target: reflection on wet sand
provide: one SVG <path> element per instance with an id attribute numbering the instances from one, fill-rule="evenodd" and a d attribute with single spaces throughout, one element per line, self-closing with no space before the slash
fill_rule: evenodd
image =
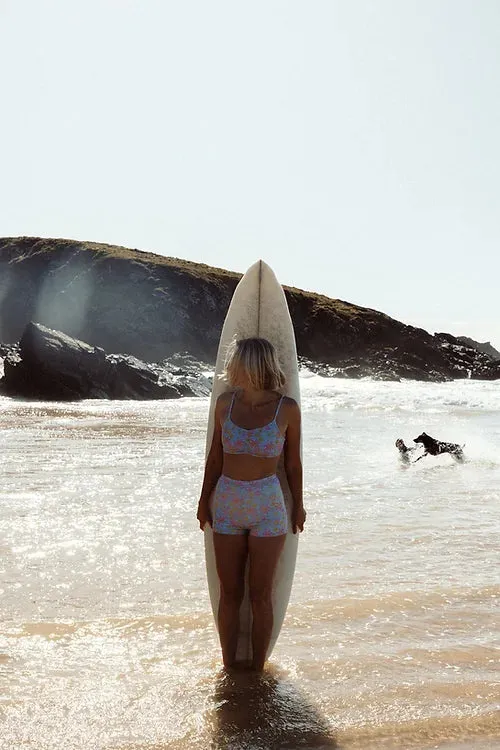
<path id="1" fill-rule="evenodd" d="M 105 745 L 110 750 L 339 750 L 339 746 L 326 720 L 296 687 L 273 667 L 268 667 L 263 675 L 241 672 L 229 674 L 224 670 L 208 680 L 198 683 L 198 688 L 188 694 L 194 711 L 188 721 L 183 721 L 183 736 L 175 738 L 167 736 L 175 723 L 174 717 L 171 725 L 163 728 L 165 739 L 154 742 L 136 741 Z"/>
<path id="2" fill-rule="evenodd" d="M 225 670 L 219 674 L 215 682 L 214 701 L 215 705 L 212 714 L 212 750 L 246 750 L 274 749 L 291 750 L 295 748 L 308 749 L 339 748 L 326 721 L 299 691 L 290 683 L 281 678 L 275 670 L 267 670 L 262 676 L 243 672 L 229 675 Z"/>

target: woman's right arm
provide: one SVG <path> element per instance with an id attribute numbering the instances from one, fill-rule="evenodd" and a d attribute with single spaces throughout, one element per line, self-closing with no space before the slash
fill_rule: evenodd
<path id="1" fill-rule="evenodd" d="M 221 399 L 220 396 L 215 407 L 214 420 L 214 430 L 211 447 L 206 461 L 202 488 L 198 507 L 197 518 L 200 524 L 200 529 L 203 530 L 206 523 L 212 524 L 212 520 L 209 503 L 212 492 L 222 472 L 223 458 L 221 418 Z"/>

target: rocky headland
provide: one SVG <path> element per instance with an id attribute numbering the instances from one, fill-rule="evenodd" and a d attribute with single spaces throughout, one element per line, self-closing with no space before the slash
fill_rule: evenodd
<path id="1" fill-rule="evenodd" d="M 0 359 L 4 360 L 5 376 L 0 385 L 6 393 L 28 396 L 38 387 L 38 398 L 48 393 L 57 372 L 62 386 L 53 392 L 67 392 L 67 397 L 162 398 L 205 393 L 207 384 L 197 379 L 195 362 L 213 364 L 224 317 L 240 275 L 217 268 L 131 249 L 95 243 L 22 237 L 0 239 Z M 299 356 L 304 364 L 321 374 L 394 380 L 405 378 L 433 381 L 461 378 L 500 379 L 500 354 L 488 343 L 481 344 L 466 337 L 458 338 L 445 333 L 434 334 L 402 323 L 378 311 L 293 288 L 284 288 L 295 329 Z M 75 366 L 80 375 L 75 381 L 73 375 Z M 184 353 L 179 370 L 179 353 Z"/>

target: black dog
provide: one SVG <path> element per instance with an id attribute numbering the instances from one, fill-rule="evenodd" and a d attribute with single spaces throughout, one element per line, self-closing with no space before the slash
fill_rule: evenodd
<path id="1" fill-rule="evenodd" d="M 435 456 L 445 453 L 451 454 L 457 461 L 462 461 L 464 457 L 463 451 L 463 447 L 458 444 L 443 442 L 435 439 L 424 432 L 414 440 L 415 443 L 423 445 L 425 452 L 420 456 L 418 460 L 428 454 Z"/>

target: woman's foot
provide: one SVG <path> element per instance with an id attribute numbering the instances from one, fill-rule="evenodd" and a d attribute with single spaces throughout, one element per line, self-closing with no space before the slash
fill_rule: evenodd
<path id="1" fill-rule="evenodd" d="M 264 668 L 265 662 L 258 660 L 260 661 L 253 661 L 250 668 L 253 673 L 257 674 L 261 674 L 264 670 Z"/>
<path id="2" fill-rule="evenodd" d="M 238 660 L 240 661 L 235 661 L 230 665 L 224 665 L 224 670 L 228 675 L 241 674 L 261 674 L 264 670 L 264 664 L 254 662 L 250 660 Z"/>

